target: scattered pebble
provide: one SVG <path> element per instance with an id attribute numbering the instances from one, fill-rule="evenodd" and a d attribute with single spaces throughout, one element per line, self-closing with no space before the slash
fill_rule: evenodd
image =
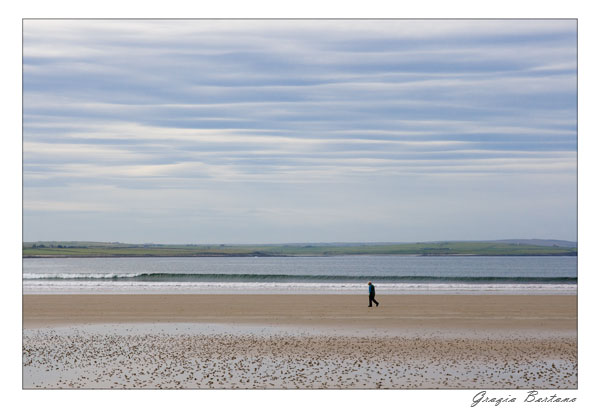
<path id="1" fill-rule="evenodd" d="M 23 350 L 24 388 L 83 388 L 90 389 L 131 388 L 162 389 L 166 388 L 277 389 L 400 389 L 515 388 L 540 389 L 577 388 L 577 341 L 575 336 L 538 337 L 525 335 L 503 336 L 488 335 L 458 337 L 431 334 L 427 336 L 367 336 L 364 331 L 354 334 L 292 333 L 269 330 L 259 333 L 255 331 L 214 332 L 165 330 L 151 327 L 141 330 L 91 330 L 83 326 L 71 330 L 41 329 L 26 329 L 23 335 Z"/>

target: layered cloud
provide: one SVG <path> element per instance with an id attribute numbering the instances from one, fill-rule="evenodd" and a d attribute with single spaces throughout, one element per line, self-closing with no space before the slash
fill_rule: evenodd
<path id="1" fill-rule="evenodd" d="M 575 239 L 577 121 L 576 22 L 572 20 L 138 20 L 25 20 L 23 36 L 24 220 L 25 239 L 98 239 L 114 241 L 199 242 L 365 241 L 529 237 Z M 64 231 L 65 224 L 76 218 L 78 223 Z"/>

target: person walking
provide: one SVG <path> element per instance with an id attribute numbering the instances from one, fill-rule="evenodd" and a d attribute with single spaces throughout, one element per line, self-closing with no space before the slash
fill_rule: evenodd
<path id="1" fill-rule="evenodd" d="M 379 306 L 379 302 L 375 300 L 375 288 L 371 281 L 368 282 L 369 288 L 369 306 L 367 307 L 372 307 L 372 303 L 376 303 L 375 304 L 377 308 Z"/>

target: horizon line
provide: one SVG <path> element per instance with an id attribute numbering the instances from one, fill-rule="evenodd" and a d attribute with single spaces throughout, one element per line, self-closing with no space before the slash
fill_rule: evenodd
<path id="1" fill-rule="evenodd" d="M 193 246 L 210 245 L 228 245 L 232 246 L 239 245 L 293 245 L 316 244 L 326 244 L 330 245 L 334 244 L 345 245 L 374 244 L 382 245 L 405 244 L 432 243 L 455 242 L 490 242 L 513 241 L 560 241 L 578 244 L 577 240 L 549 238 L 502 238 L 500 239 L 447 239 L 429 240 L 407 241 L 306 241 L 284 242 L 274 242 L 234 243 L 230 242 L 194 243 L 171 243 L 149 242 L 133 242 L 111 241 L 77 240 L 50 240 L 22 241 L 23 244 L 32 243 L 57 242 L 74 242 L 91 243 L 114 244 L 145 245 L 189 245 Z"/>

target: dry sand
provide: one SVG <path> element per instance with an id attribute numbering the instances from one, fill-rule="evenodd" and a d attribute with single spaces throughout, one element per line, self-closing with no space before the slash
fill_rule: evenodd
<path id="1" fill-rule="evenodd" d="M 501 328 L 514 329 L 531 328 L 547 330 L 576 329 L 576 314 L 577 300 L 575 296 L 467 295 L 397 295 L 377 296 L 382 306 L 368 308 L 368 297 L 353 295 L 24 295 L 23 300 L 24 327 L 38 327 L 48 325 L 68 325 L 78 323 L 165 322 L 252 323 L 267 324 L 344 326 L 368 328 L 396 328 L 409 327 L 450 328 Z"/>
<path id="2" fill-rule="evenodd" d="M 368 297 L 349 295 L 24 295 L 23 300 L 23 384 L 25 388 L 432 388 L 577 388 L 576 296 L 491 296 L 469 295 L 378 296 L 380 307 L 367 308 Z"/>

